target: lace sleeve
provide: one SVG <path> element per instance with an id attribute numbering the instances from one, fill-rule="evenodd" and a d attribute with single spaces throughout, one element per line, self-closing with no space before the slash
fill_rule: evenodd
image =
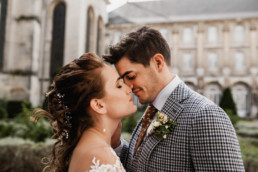
<path id="1" fill-rule="evenodd" d="M 114 149 L 110 148 L 111 152 L 116 156 L 116 160 L 115 164 L 101 164 L 100 166 L 100 160 L 97 160 L 95 157 L 93 158 L 91 168 L 89 172 L 125 172 L 125 170 L 122 164 L 116 154 L 113 150 Z"/>

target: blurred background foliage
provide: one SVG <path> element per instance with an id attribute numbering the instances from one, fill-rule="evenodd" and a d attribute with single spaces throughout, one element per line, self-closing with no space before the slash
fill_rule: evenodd
<path id="1" fill-rule="evenodd" d="M 6 109 L 1 117 L 0 124 L 0 138 L 9 137 L 16 137 L 20 138 L 27 139 L 37 142 L 42 142 L 47 138 L 51 137 L 52 133 L 52 129 L 51 129 L 50 125 L 46 119 L 42 118 L 39 119 L 38 122 L 33 122 L 32 117 L 32 112 L 33 108 L 32 108 L 30 103 L 26 101 L 19 102 L 17 101 L 13 101 L 6 103 L 2 103 L 7 107 L 0 107 L 0 109 Z"/>

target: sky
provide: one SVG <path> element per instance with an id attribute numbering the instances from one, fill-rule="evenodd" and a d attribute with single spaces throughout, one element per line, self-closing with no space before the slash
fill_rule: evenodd
<path id="1" fill-rule="evenodd" d="M 109 0 L 110 2 L 110 3 L 107 7 L 107 12 L 110 12 L 117 8 L 118 8 L 123 5 L 127 3 L 128 2 L 136 2 L 151 1 L 159 1 L 157 0 Z"/>
<path id="2" fill-rule="evenodd" d="M 128 1 L 126 0 L 108 0 L 110 1 L 110 5 L 109 3 L 107 7 L 107 12 L 110 12 L 119 7 L 123 5 Z"/>

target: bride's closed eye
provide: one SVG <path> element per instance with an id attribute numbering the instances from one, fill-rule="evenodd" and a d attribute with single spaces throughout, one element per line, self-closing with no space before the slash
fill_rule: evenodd
<path id="1" fill-rule="evenodd" d="M 122 79 L 121 79 L 117 81 L 117 83 L 116 87 L 118 88 L 122 88 L 123 87 L 123 83 Z"/>

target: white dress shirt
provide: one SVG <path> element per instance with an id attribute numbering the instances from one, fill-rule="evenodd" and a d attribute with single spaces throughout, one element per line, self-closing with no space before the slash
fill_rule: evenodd
<path id="1" fill-rule="evenodd" d="M 174 90 L 181 82 L 180 78 L 176 75 L 175 75 L 174 79 L 171 80 L 159 93 L 152 103 L 153 106 L 160 111 L 161 111 L 161 110 L 164 105 L 166 101 L 170 95 Z"/>

